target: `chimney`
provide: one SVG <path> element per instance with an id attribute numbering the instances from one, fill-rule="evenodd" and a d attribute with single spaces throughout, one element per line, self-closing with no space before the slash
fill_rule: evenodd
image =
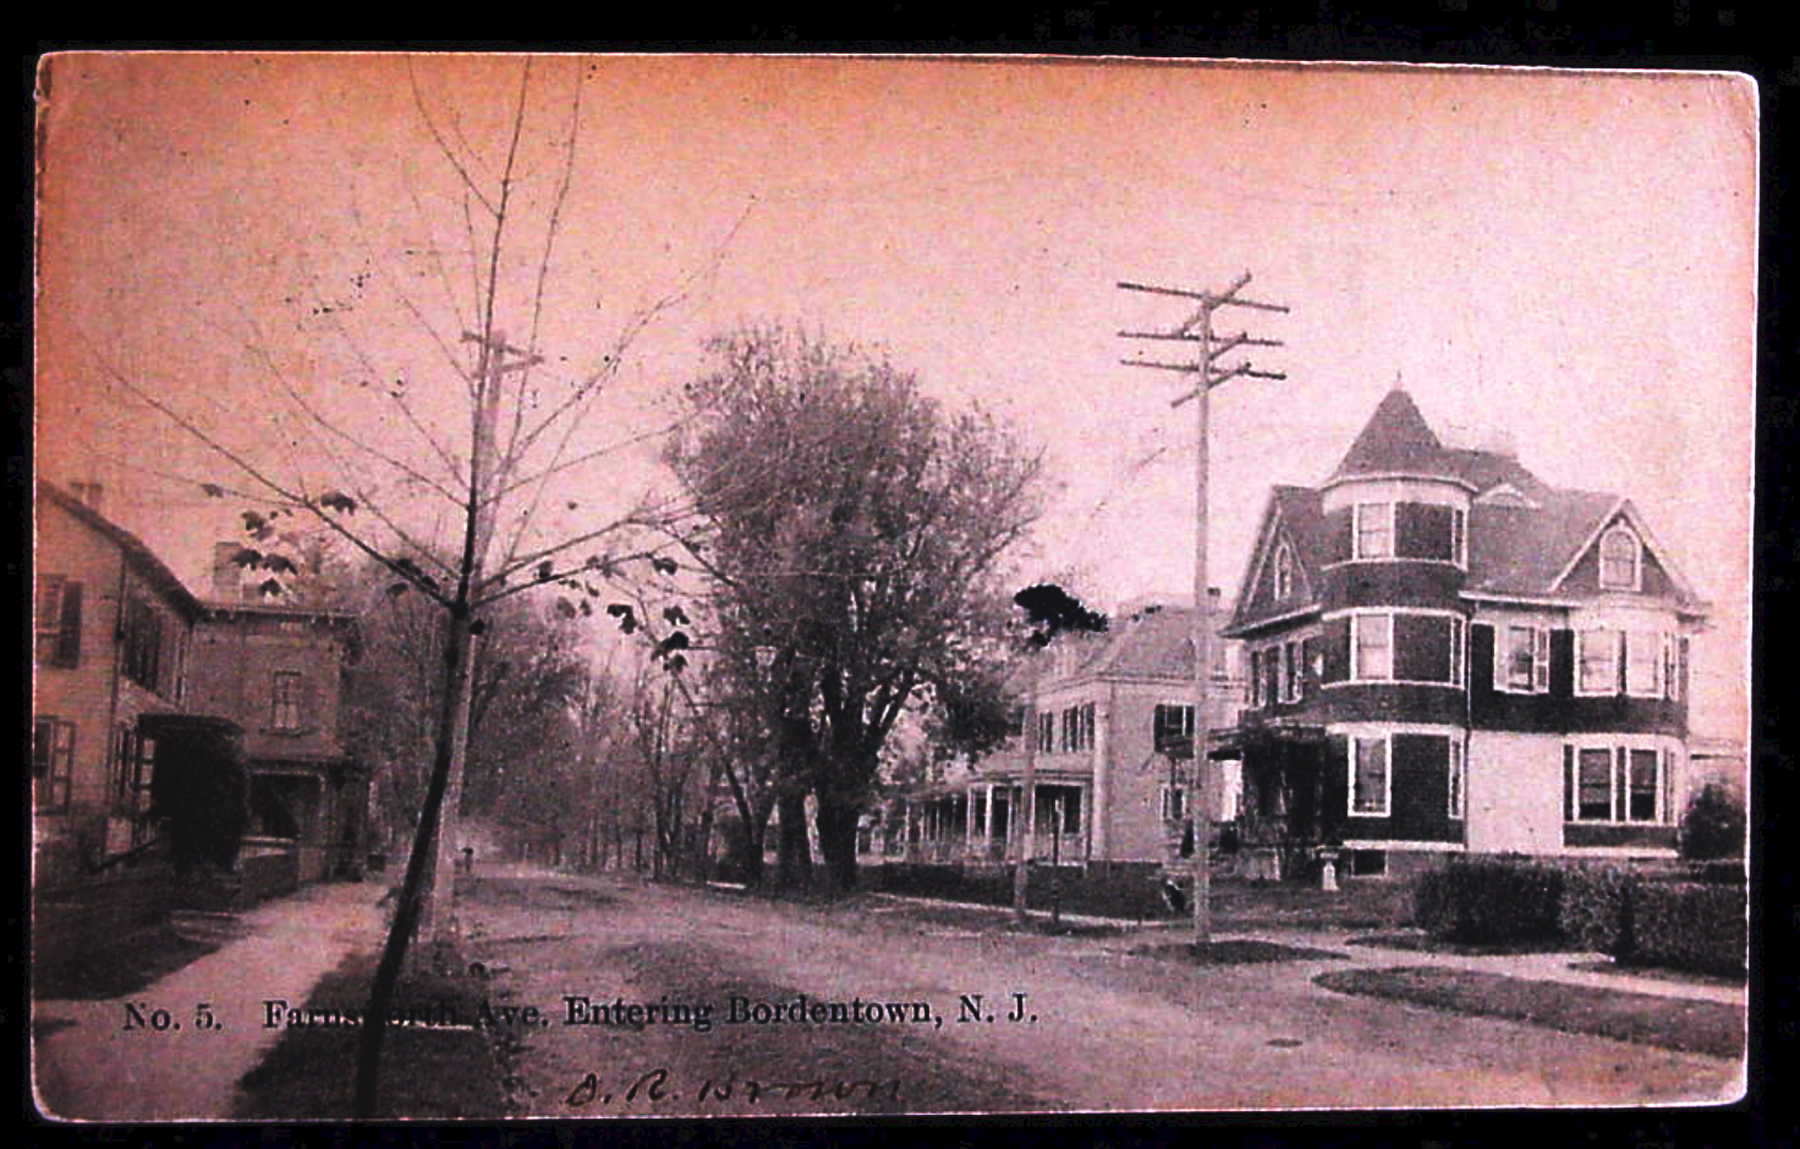
<path id="1" fill-rule="evenodd" d="M 103 512 L 103 485 L 97 481 L 87 480 L 79 480 L 68 483 L 71 492 L 80 502 L 97 512 Z"/>
<path id="2" fill-rule="evenodd" d="M 233 563 L 232 559 L 241 548 L 240 544 L 227 540 L 214 543 L 211 576 L 212 597 L 217 601 L 228 602 L 237 600 L 241 597 L 242 569 Z"/>

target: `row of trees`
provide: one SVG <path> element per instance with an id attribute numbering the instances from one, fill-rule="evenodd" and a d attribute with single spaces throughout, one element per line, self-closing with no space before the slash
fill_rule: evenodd
<path id="1" fill-rule="evenodd" d="M 949 412 L 886 358 L 785 329 L 749 329 L 712 344 L 712 367 L 685 389 L 665 456 L 676 488 L 606 512 L 584 510 L 597 487 L 622 487 L 604 408 L 634 340 L 684 302 L 729 247 L 629 312 L 558 311 L 554 282 L 568 199 L 581 165 L 584 71 L 525 58 L 492 118 L 470 118 L 405 66 L 421 131 L 444 182 L 433 191 L 408 185 L 417 218 L 386 238 L 362 232 L 356 308 L 335 305 L 332 284 L 316 281 L 287 300 L 312 316 L 294 325 L 305 345 L 288 349 L 254 312 L 233 317 L 245 363 L 264 387 L 209 414 L 96 339 L 88 348 L 99 375 L 212 450 L 221 470 L 195 480 L 209 496 L 243 501 L 251 560 L 269 572 L 272 592 L 304 565 L 282 549 L 262 553 L 277 524 L 304 524 L 354 564 L 372 653 L 352 692 L 362 752 L 387 766 L 383 790 L 396 824 L 415 828 L 406 873 L 369 1007 L 384 1015 L 414 933 L 444 924 L 457 811 L 466 807 L 552 835 L 592 862 L 608 834 L 617 859 L 626 833 L 651 835 L 654 866 L 679 862 L 721 790 L 731 796 L 741 850 L 755 877 L 770 820 L 779 812 L 781 878 L 802 881 L 809 866 L 808 798 L 832 884 L 855 884 L 855 824 L 876 791 L 884 749 L 907 713 L 921 714 L 948 746 L 981 750 L 1005 730 L 996 674 L 1009 622 L 1002 567 L 1038 511 L 1039 458 L 980 412 Z M 640 645 L 623 676 L 592 672 L 577 630 L 585 619 L 609 619 Z M 359 1051 L 356 1111 L 373 1114 L 384 1026 L 366 1026 Z M 549 331 L 576 332 L 588 345 L 551 351 Z M 567 97 L 544 105 L 546 78 Z"/>

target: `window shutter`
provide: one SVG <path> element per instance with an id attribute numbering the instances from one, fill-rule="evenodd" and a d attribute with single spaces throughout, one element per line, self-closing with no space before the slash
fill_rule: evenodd
<path id="1" fill-rule="evenodd" d="M 70 581 L 63 584 L 60 617 L 53 664 L 60 667 L 73 668 L 79 666 L 82 625 L 82 583 Z"/>
<path id="2" fill-rule="evenodd" d="M 1472 699 L 1486 700 L 1493 693 L 1494 685 L 1496 628 L 1490 624 L 1478 623 L 1469 625 L 1468 681 Z"/>
<path id="3" fill-rule="evenodd" d="M 1565 821 L 1574 821 L 1576 817 L 1576 799 L 1574 749 L 1569 745 L 1563 745 L 1564 804 Z"/>
<path id="4" fill-rule="evenodd" d="M 1574 631 L 1567 629 L 1555 629 L 1550 634 L 1550 674 L 1549 689 L 1552 696 L 1560 698 L 1573 697 L 1575 640 Z"/>
<path id="5" fill-rule="evenodd" d="M 1534 692 L 1543 693 L 1548 692 L 1550 677 L 1550 646 L 1548 629 L 1539 627 L 1534 630 L 1534 657 L 1533 686 Z"/>

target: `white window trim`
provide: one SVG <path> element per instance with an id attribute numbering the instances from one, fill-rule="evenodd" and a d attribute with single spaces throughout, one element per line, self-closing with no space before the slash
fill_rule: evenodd
<path id="1" fill-rule="evenodd" d="M 1465 743 L 1459 735 L 1452 735 L 1448 740 L 1447 779 L 1455 779 L 1456 785 L 1450 787 L 1447 796 L 1447 817 L 1451 820 L 1464 821 L 1467 804 L 1467 755 Z"/>
<path id="2" fill-rule="evenodd" d="M 1348 734 L 1349 744 L 1346 801 L 1346 816 L 1362 818 L 1385 818 L 1391 816 L 1392 806 L 1393 760 L 1392 731 L 1354 733 Z M 1356 781 L 1359 745 L 1365 742 L 1379 741 L 1383 744 L 1383 757 L 1384 771 L 1381 809 L 1377 811 L 1360 810 L 1356 808 Z"/>
<path id="3" fill-rule="evenodd" d="M 1392 608 L 1354 608 L 1329 612 L 1321 618 L 1326 622 L 1348 616 L 1351 620 L 1347 669 L 1349 676 L 1343 681 L 1320 684 L 1322 689 L 1367 685 L 1392 685 L 1427 686 L 1461 690 L 1467 690 L 1467 620 L 1460 612 L 1433 608 L 1396 607 Z M 1395 632 L 1391 619 L 1402 615 L 1450 618 L 1450 678 L 1446 680 L 1411 680 L 1392 677 L 1395 651 Z M 1389 619 L 1389 678 L 1359 678 L 1356 657 L 1358 618 L 1363 616 L 1383 616 Z"/>
<path id="4" fill-rule="evenodd" d="M 1593 735 L 1564 739 L 1564 745 L 1572 749 L 1573 780 L 1563 782 L 1571 787 L 1563 812 L 1564 825 L 1643 827 L 1674 825 L 1668 800 L 1672 789 L 1672 773 L 1676 767 L 1673 749 L 1664 742 L 1646 740 L 1640 736 L 1620 735 Z M 1604 750 L 1608 755 L 1608 774 L 1609 816 L 1604 819 L 1579 817 L 1580 755 L 1584 751 Z M 1630 819 L 1629 814 L 1631 753 L 1649 751 L 1655 754 L 1656 772 L 1654 795 L 1654 820 Z M 1618 793 L 1618 784 L 1621 750 L 1624 754 L 1626 785 L 1624 794 Z M 1626 816 L 1622 819 L 1617 816 L 1622 808 Z"/>
<path id="5" fill-rule="evenodd" d="M 1452 561 L 1458 568 L 1466 571 L 1468 566 L 1468 511 L 1461 507 L 1452 507 Z"/>
<path id="6" fill-rule="evenodd" d="M 1642 539 L 1630 525 L 1622 521 L 1606 529 L 1600 536 L 1596 549 L 1597 570 L 1596 575 L 1597 586 L 1601 590 L 1641 592 L 1642 586 L 1644 544 Z M 1608 541 L 1621 535 L 1632 543 L 1632 577 L 1629 586 L 1609 584 L 1606 579 L 1606 560 L 1605 555 Z"/>
<path id="7" fill-rule="evenodd" d="M 1394 611 L 1360 611 L 1352 614 L 1349 638 L 1349 672 L 1348 683 L 1389 683 L 1397 681 L 1394 674 Z M 1380 618 L 1386 623 L 1387 631 L 1386 658 L 1386 673 L 1378 676 L 1363 676 L 1360 655 L 1363 620 L 1368 618 Z"/>
<path id="8" fill-rule="evenodd" d="M 1625 631 L 1622 626 L 1580 628 L 1575 631 L 1572 674 L 1574 695 L 1584 697 L 1611 697 L 1619 695 L 1620 660 L 1623 654 L 1619 638 Z M 1609 685 L 1603 689 L 1589 689 L 1584 687 L 1582 670 L 1584 645 L 1588 635 L 1603 634 L 1614 636 L 1610 661 L 1612 668 Z"/>
<path id="9" fill-rule="evenodd" d="M 1396 501 L 1382 502 L 1358 502 L 1353 504 L 1352 517 L 1352 536 L 1351 561 L 1393 561 L 1397 556 Z M 1386 517 L 1388 549 L 1386 554 L 1370 555 L 1362 554 L 1362 526 L 1366 509 L 1377 509 Z"/>
<path id="10" fill-rule="evenodd" d="M 1624 649 L 1622 656 L 1626 696 L 1648 698 L 1665 698 L 1665 692 L 1663 659 L 1667 636 L 1664 632 L 1626 629 L 1624 633 Z M 1651 681 L 1647 686 L 1633 683 L 1631 671 L 1631 655 L 1639 639 L 1648 641 L 1653 648 L 1651 660 Z"/>
<path id="11" fill-rule="evenodd" d="M 1549 641 L 1550 627 L 1531 623 L 1497 621 L 1493 624 L 1496 634 L 1494 661 L 1494 688 L 1496 692 L 1520 695 L 1547 694 L 1549 689 Z M 1510 680 L 1510 638 L 1513 630 L 1530 631 L 1533 637 L 1532 681 L 1530 685 L 1522 688 L 1513 685 Z"/>
<path id="12" fill-rule="evenodd" d="M 1295 592 L 1295 557 L 1292 549 L 1284 539 L 1278 543 L 1275 555 L 1273 580 L 1275 602 L 1285 602 L 1292 598 Z"/>

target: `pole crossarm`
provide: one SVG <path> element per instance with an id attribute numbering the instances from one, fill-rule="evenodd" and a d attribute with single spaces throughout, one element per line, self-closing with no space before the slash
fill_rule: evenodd
<path id="1" fill-rule="evenodd" d="M 1238 298 L 1234 295 L 1195 291 L 1119 281 L 1117 285 L 1121 289 L 1201 300 L 1209 311 L 1224 306 L 1236 306 L 1287 314 L 1291 309 L 1285 305 L 1249 299 Z"/>

